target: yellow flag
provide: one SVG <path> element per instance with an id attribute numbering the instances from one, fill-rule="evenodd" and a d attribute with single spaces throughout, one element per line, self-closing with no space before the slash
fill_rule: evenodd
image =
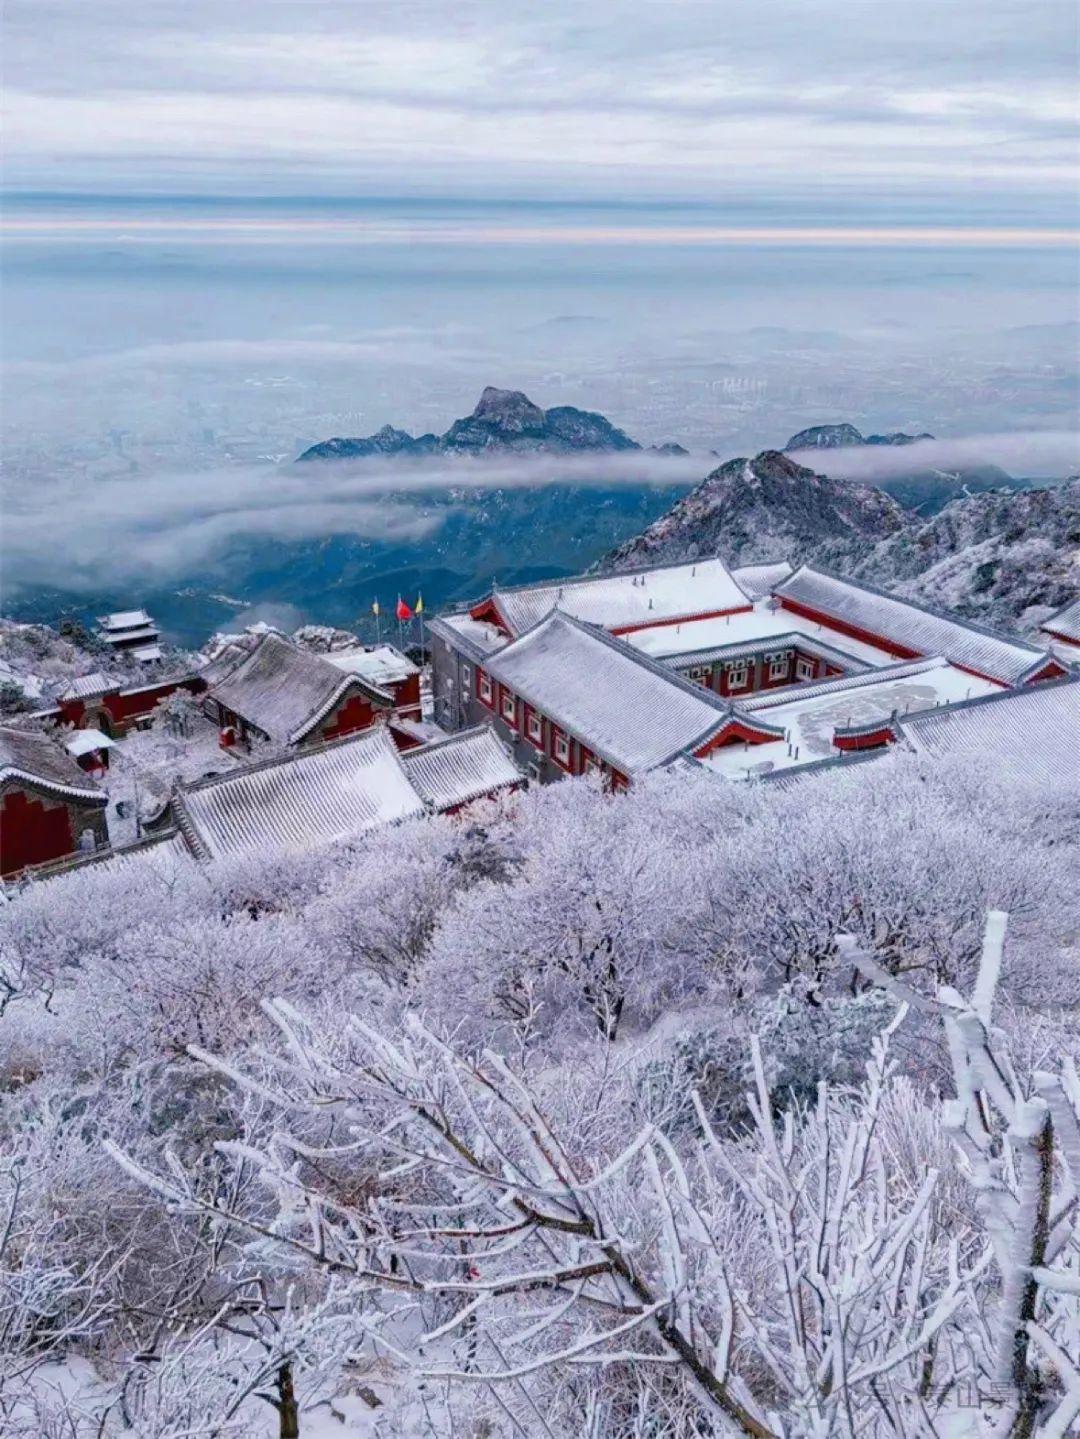
<path id="1" fill-rule="evenodd" d="M 371 609 L 374 616 L 378 617 L 380 613 L 380 606 L 377 599 L 373 601 Z"/>
<path id="2" fill-rule="evenodd" d="M 417 602 L 414 608 L 414 613 L 419 614 L 423 613 L 424 608 L 422 596 L 418 594 Z"/>

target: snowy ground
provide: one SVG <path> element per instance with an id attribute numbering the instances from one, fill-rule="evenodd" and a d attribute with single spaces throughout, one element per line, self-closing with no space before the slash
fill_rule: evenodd
<path id="1" fill-rule="evenodd" d="M 186 736 L 172 735 L 157 723 L 150 730 L 133 730 L 110 751 L 110 768 L 101 782 L 109 795 L 107 818 L 110 840 L 114 846 L 130 843 L 139 838 L 136 813 L 144 820 L 159 812 L 175 782 L 182 781 L 190 783 L 207 775 L 224 772 L 235 767 L 237 760 L 219 746 L 219 731 L 211 721 L 200 715 L 194 719 L 191 733 Z"/>

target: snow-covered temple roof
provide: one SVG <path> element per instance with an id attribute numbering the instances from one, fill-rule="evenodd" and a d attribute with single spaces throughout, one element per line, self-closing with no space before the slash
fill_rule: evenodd
<path id="1" fill-rule="evenodd" d="M 801 653 L 814 656 L 853 672 L 861 673 L 874 666 L 842 649 L 842 638 L 835 644 L 829 644 L 798 629 L 791 627 L 776 634 L 771 633 L 738 643 L 717 645 L 700 650 L 680 650 L 655 656 L 668 666 L 680 670 L 696 665 L 712 665 L 718 661 L 727 662 L 756 655 L 798 649 Z M 626 638 L 632 644 L 637 636 L 631 635 Z"/>
<path id="2" fill-rule="evenodd" d="M 482 725 L 403 753 L 401 760 L 411 782 L 427 805 L 438 811 L 452 809 L 488 794 L 521 783 L 523 776 L 490 725 Z"/>
<path id="3" fill-rule="evenodd" d="M 399 682 L 419 673 L 419 668 L 405 655 L 390 644 L 329 652 L 323 656 L 328 662 L 341 672 L 360 676 L 377 687 Z"/>
<path id="4" fill-rule="evenodd" d="M 803 565 L 775 588 L 775 594 L 924 655 L 943 655 L 950 661 L 1007 684 L 1020 684 L 1053 659 L 1049 652 L 896 596 L 834 575 L 826 571 Z"/>
<path id="5" fill-rule="evenodd" d="M 57 743 L 44 734 L 10 728 L 0 728 L 0 784 L 10 781 L 27 784 L 87 805 L 104 806 L 107 802 L 107 796 Z"/>
<path id="6" fill-rule="evenodd" d="M 689 683 L 600 630 L 557 610 L 486 662 L 490 674 L 628 777 L 656 767 L 685 749 L 703 743 L 729 716 L 731 706 L 706 690 Z"/>
<path id="7" fill-rule="evenodd" d="M 716 750 L 703 761 L 713 771 L 731 777 L 762 774 L 839 756 L 834 740 L 836 732 L 887 723 L 908 712 L 928 710 L 978 696 L 1003 693 L 989 681 L 978 678 L 936 656 L 879 670 L 757 695 L 735 705 L 735 713 L 782 728 L 786 741 L 744 748 L 728 747 Z"/>
<path id="8" fill-rule="evenodd" d="M 904 717 L 895 726 L 899 735 L 915 752 L 943 759 L 976 759 L 997 772 L 1028 776 L 1046 783 L 1076 786 L 1080 783 L 1080 681 L 1072 678 L 961 703 L 945 710 Z"/>
<path id="9" fill-rule="evenodd" d="M 92 728 L 75 730 L 71 736 L 65 740 L 64 747 L 67 753 L 75 757 L 116 747 L 117 742 L 99 730 Z"/>
<path id="10" fill-rule="evenodd" d="M 99 696 L 119 687 L 119 682 L 111 680 L 99 670 L 86 675 L 73 679 L 61 696 L 61 700 L 73 700 Z"/>
<path id="11" fill-rule="evenodd" d="M 19 876 L 19 881 L 30 880 L 36 881 L 60 879 L 73 873 L 92 868 L 95 872 L 128 873 L 149 870 L 156 873 L 166 883 L 170 883 L 185 869 L 190 869 L 194 862 L 189 848 L 178 829 L 174 828 L 146 836 L 130 844 L 68 855 L 54 861 L 30 867 Z"/>
<path id="12" fill-rule="evenodd" d="M 895 662 L 889 667 L 753 694 L 738 702 L 737 708 L 744 713 L 764 713 L 764 717 L 772 719 L 772 712 L 820 698 L 849 695 L 860 691 L 883 692 L 896 681 L 906 681 L 912 678 L 935 676 L 935 683 L 946 683 L 950 694 L 956 690 L 955 699 L 960 700 L 1003 692 L 994 683 L 971 674 L 953 665 L 942 656 L 932 656 L 912 661 Z"/>
<path id="13" fill-rule="evenodd" d="M 252 650 L 209 690 L 210 697 L 279 743 L 295 744 L 311 731 L 354 685 L 378 703 L 392 705 L 393 697 L 357 675 L 342 673 L 322 657 L 305 652 L 273 632 L 260 637 Z"/>
<path id="14" fill-rule="evenodd" d="M 125 630 L 109 630 L 103 632 L 102 637 L 106 642 L 115 646 L 121 646 L 129 644 L 135 641 L 146 641 L 146 647 L 156 641 L 159 632 L 152 622 L 138 627 Z"/>
<path id="15" fill-rule="evenodd" d="M 740 586 L 754 599 L 762 598 L 769 594 L 776 586 L 793 573 L 793 566 L 786 560 L 738 567 L 731 571 L 733 577 Z"/>
<path id="16" fill-rule="evenodd" d="M 1040 627 L 1041 630 L 1057 638 L 1062 638 L 1073 644 L 1080 645 L 1080 598 L 1079 596 L 1046 619 Z"/>
<path id="17" fill-rule="evenodd" d="M 453 645 L 475 660 L 481 662 L 489 655 L 507 645 L 507 635 L 493 623 L 473 618 L 469 613 L 451 613 L 435 617 L 428 623 L 429 632 L 448 638 Z"/>
<path id="18" fill-rule="evenodd" d="M 426 807 L 403 768 L 399 754 L 385 728 L 375 730 L 277 760 L 267 761 L 181 788 L 174 801 L 178 821 L 195 854 L 208 858 L 266 849 L 298 851 L 359 835 L 374 828 L 424 813 Z"/>
<path id="19" fill-rule="evenodd" d="M 677 565 L 664 565 L 619 573 L 577 577 L 553 583 L 492 591 L 493 602 L 514 635 L 520 635 L 557 607 L 569 616 L 616 631 L 685 616 L 708 614 L 748 607 L 752 601 L 720 559 L 714 558 Z"/>
<path id="20" fill-rule="evenodd" d="M 107 631 L 128 631 L 148 626 L 153 627 L 153 620 L 145 608 L 121 612 L 117 612 L 99 617 L 98 621 L 100 626 Z"/>

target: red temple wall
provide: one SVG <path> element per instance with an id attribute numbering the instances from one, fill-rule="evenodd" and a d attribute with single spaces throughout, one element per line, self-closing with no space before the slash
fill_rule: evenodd
<path id="1" fill-rule="evenodd" d="M 371 727 L 375 719 L 375 711 L 371 701 L 360 695 L 353 695 L 347 697 L 331 714 L 319 729 L 312 733 L 307 742 L 338 738 Z"/>
<path id="2" fill-rule="evenodd" d="M 81 818 L 80 811 L 58 799 L 51 801 L 20 788 L 10 787 L 0 797 L 0 875 L 14 874 L 27 866 L 61 858 L 75 851 L 78 837 L 74 832 L 73 817 L 77 824 Z M 81 828 L 91 827 L 84 823 Z"/>

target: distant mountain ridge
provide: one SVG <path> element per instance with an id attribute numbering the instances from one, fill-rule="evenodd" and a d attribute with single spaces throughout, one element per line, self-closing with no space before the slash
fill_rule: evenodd
<path id="1" fill-rule="evenodd" d="M 850 573 L 903 594 L 989 624 L 1031 630 L 1080 593 L 1080 475 L 1050 487 L 1008 492 L 1000 490 L 960 497 L 928 519 L 911 518 L 902 529 L 853 556 Z"/>
<path id="2" fill-rule="evenodd" d="M 878 477 L 871 482 L 895 498 L 906 508 L 931 515 L 957 496 L 1000 488 L 1019 490 L 1028 487 L 1029 481 L 1015 478 L 994 464 L 978 464 L 947 470 L 925 465 L 908 473 Z M 898 431 L 864 436 L 853 424 L 842 422 L 811 427 L 798 432 L 790 438 L 784 448 L 785 453 L 799 453 L 811 450 L 835 450 L 871 447 L 905 447 L 935 439 L 929 432 L 913 434 Z"/>
<path id="3" fill-rule="evenodd" d="M 388 424 L 369 436 L 332 438 L 310 447 L 299 456 L 299 462 L 338 461 L 397 456 L 416 458 L 435 456 L 538 453 L 575 455 L 641 451 L 643 447 L 601 414 L 565 405 L 543 410 L 522 392 L 487 386 L 471 414 L 453 422 L 443 434 L 427 433 L 417 436 Z M 1029 482 L 1016 479 L 995 465 L 983 464 L 947 470 L 924 466 L 903 474 L 878 477 L 870 482 L 908 508 L 930 515 L 959 495 L 1003 487 L 1023 489 Z M 807 427 L 790 437 L 782 452 L 831 451 L 869 447 L 904 447 L 935 439 L 928 431 L 914 434 L 898 431 L 864 435 L 852 423 L 842 422 Z M 689 452 L 676 442 L 650 446 L 650 452 L 665 456 L 685 456 Z"/>
<path id="4" fill-rule="evenodd" d="M 349 459 L 391 455 L 415 456 L 520 452 L 567 454 L 586 452 L 610 453 L 641 450 L 641 446 L 600 414 L 562 405 L 545 410 L 535 404 L 522 392 L 487 386 L 471 414 L 455 421 L 443 435 L 427 434 L 417 437 L 388 425 L 368 437 L 333 438 L 310 447 L 299 456 L 299 462 Z M 663 453 L 679 452 L 681 447 L 664 447 Z"/>
<path id="5" fill-rule="evenodd" d="M 784 448 L 785 452 L 814 448 L 830 449 L 864 445 L 879 445 L 900 446 L 914 443 L 920 440 L 932 440 L 934 436 L 925 432 L 914 435 L 901 432 L 863 436 L 855 426 L 845 422 L 811 427 L 798 432 L 790 438 Z"/>

